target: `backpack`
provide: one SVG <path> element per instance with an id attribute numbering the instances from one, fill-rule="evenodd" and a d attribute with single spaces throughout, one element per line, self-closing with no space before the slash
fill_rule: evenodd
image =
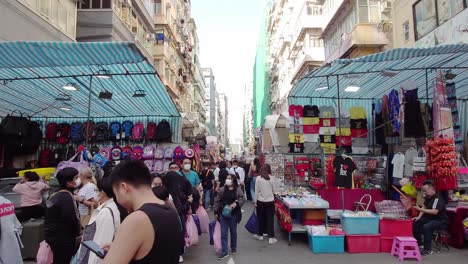
<path id="1" fill-rule="evenodd" d="M 39 155 L 39 167 L 47 167 L 51 166 L 51 164 L 53 160 L 53 153 L 50 149 L 46 148 L 42 150 Z"/>
<path id="2" fill-rule="evenodd" d="M 154 162 L 153 170 L 156 172 L 163 172 L 164 168 L 164 161 L 162 160 L 158 160 Z"/>
<path id="3" fill-rule="evenodd" d="M 66 158 L 66 152 L 67 150 L 63 147 L 57 147 L 53 152 L 53 160 L 52 164 L 53 166 L 57 166 L 60 162 L 65 160 Z"/>
<path id="4" fill-rule="evenodd" d="M 57 136 L 56 140 L 57 144 L 65 144 L 69 143 L 71 128 L 70 124 L 66 123 L 59 123 L 61 124 L 57 125 Z"/>
<path id="5" fill-rule="evenodd" d="M 94 125 L 95 125 L 93 121 L 87 121 L 83 124 L 84 134 L 84 139 L 92 140 L 93 139 Z"/>
<path id="6" fill-rule="evenodd" d="M 204 149 L 207 143 L 206 136 L 203 134 L 201 133 L 197 135 L 195 140 L 196 144 L 198 144 L 201 149 Z"/>
<path id="7" fill-rule="evenodd" d="M 90 154 L 93 156 L 97 154 L 98 152 L 99 154 L 99 150 L 100 150 L 98 146 L 94 145 L 89 149 Z"/>
<path id="8" fill-rule="evenodd" d="M 126 159 L 131 158 L 132 154 L 132 148 L 128 145 L 124 147 L 123 147 L 121 151 L 121 159 Z"/>
<path id="9" fill-rule="evenodd" d="M 23 137 L 20 141 L 21 145 L 20 149 L 22 154 L 35 154 L 37 151 L 40 145 L 42 138 L 42 132 L 39 123 L 32 121 L 30 121 L 28 125 L 29 129 L 28 128 L 29 132 L 28 135 Z"/>
<path id="10" fill-rule="evenodd" d="M 110 160 L 111 160 L 111 151 L 110 147 L 106 146 L 102 147 L 99 151 L 99 154 L 103 156 L 105 159 Z"/>
<path id="11" fill-rule="evenodd" d="M 79 122 L 75 122 L 71 124 L 71 141 L 74 143 L 81 143 L 84 139 L 84 130 L 83 123 Z"/>
<path id="12" fill-rule="evenodd" d="M 136 142 L 140 142 L 143 141 L 144 137 L 144 126 L 142 122 L 137 122 L 133 127 L 132 129 L 131 140 Z"/>
<path id="13" fill-rule="evenodd" d="M 57 123 L 48 123 L 46 126 L 46 140 L 49 141 L 55 141 L 57 137 Z"/>
<path id="14" fill-rule="evenodd" d="M 164 159 L 165 151 L 165 149 L 161 146 L 159 147 L 155 150 L 154 158 L 157 159 Z"/>
<path id="15" fill-rule="evenodd" d="M 142 156 L 144 160 L 151 159 L 151 161 L 154 157 L 155 153 L 155 149 L 153 145 L 146 145 L 143 150 L 143 156 Z"/>
<path id="16" fill-rule="evenodd" d="M 121 124 L 118 122 L 111 122 L 109 126 L 110 135 L 110 139 L 113 141 L 115 141 L 120 140 Z"/>
<path id="17" fill-rule="evenodd" d="M 170 147 L 166 147 L 164 153 L 164 158 L 167 159 L 171 159 L 171 160 L 173 159 L 174 149 L 173 147 L 169 146 Z"/>
<path id="18" fill-rule="evenodd" d="M 121 159 L 122 151 L 121 147 L 117 146 L 114 146 L 111 151 L 112 152 L 112 156 L 111 159 L 114 160 L 119 160 Z"/>
<path id="19" fill-rule="evenodd" d="M 141 160 L 143 155 L 143 148 L 140 146 L 135 146 L 132 150 L 131 156 L 132 158 L 137 160 Z"/>
<path id="20" fill-rule="evenodd" d="M 185 157 L 183 148 L 181 146 L 177 146 L 174 150 L 173 155 L 173 159 L 176 160 L 183 160 Z"/>
<path id="21" fill-rule="evenodd" d="M 171 132 L 170 125 L 167 120 L 164 119 L 158 124 L 155 137 L 156 141 L 161 142 L 171 142 L 172 133 Z"/>
<path id="22" fill-rule="evenodd" d="M 70 145 L 67 149 L 66 158 L 66 160 L 69 160 L 76 154 L 75 149 L 74 147 Z"/>
<path id="23" fill-rule="evenodd" d="M 122 123 L 121 130 L 121 139 L 126 139 L 130 138 L 133 126 L 133 122 L 127 120 Z"/>
<path id="24" fill-rule="evenodd" d="M 152 172 L 154 169 L 154 161 L 152 160 L 144 160 L 145 165 L 147 166 L 150 172 Z"/>
<path id="25" fill-rule="evenodd" d="M 154 141 L 155 139 L 157 127 L 156 123 L 152 122 L 150 122 L 147 124 L 146 135 L 145 137 L 147 141 Z"/>
<path id="26" fill-rule="evenodd" d="M 107 122 L 100 122 L 96 124 L 94 128 L 94 137 L 97 143 L 98 142 L 108 141 L 109 130 Z"/>

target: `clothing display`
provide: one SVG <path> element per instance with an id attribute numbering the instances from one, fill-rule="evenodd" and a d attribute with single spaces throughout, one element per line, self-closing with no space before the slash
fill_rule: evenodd
<path id="1" fill-rule="evenodd" d="M 350 157 L 342 155 L 338 155 L 340 156 L 336 156 L 333 162 L 333 166 L 335 171 L 334 175 L 335 177 L 335 185 L 339 187 L 350 188 L 352 188 L 353 182 L 353 174 L 357 168 L 357 167 L 354 162 Z"/>
<path id="2" fill-rule="evenodd" d="M 366 119 L 367 117 L 365 109 L 362 107 L 351 107 L 349 110 L 350 114 L 350 118 L 353 119 Z"/>
<path id="3" fill-rule="evenodd" d="M 413 175 L 413 170 L 414 158 L 418 156 L 418 151 L 412 147 L 406 151 L 405 154 L 404 174 L 405 177 L 412 177 Z"/>
<path id="4" fill-rule="evenodd" d="M 319 125 L 320 123 L 320 118 L 316 117 L 304 117 L 303 120 L 303 125 Z"/>
<path id="5" fill-rule="evenodd" d="M 319 117 L 319 108 L 315 105 L 305 105 L 303 109 L 303 116 L 306 117 Z"/>
<path id="6" fill-rule="evenodd" d="M 336 116 L 335 108 L 332 106 L 320 106 L 319 109 L 320 113 L 319 114 L 320 118 L 335 118 Z"/>
<path id="7" fill-rule="evenodd" d="M 400 107 L 399 94 L 397 90 L 392 90 L 389 95 L 388 98 L 388 104 L 390 112 L 390 118 L 392 126 L 393 133 L 399 135 L 400 131 L 400 126 L 399 117 Z"/>
<path id="8" fill-rule="evenodd" d="M 336 136 L 334 135 L 320 135 L 320 142 L 325 143 L 336 143 Z"/>
<path id="9" fill-rule="evenodd" d="M 395 154 L 392 160 L 393 168 L 393 177 L 396 178 L 403 178 L 404 172 L 405 159 L 405 155 L 399 152 Z"/>
<path id="10" fill-rule="evenodd" d="M 413 89 L 415 90 L 404 91 L 404 103 L 405 101 L 404 109 L 408 114 L 404 115 L 404 128 L 405 137 L 411 137 L 418 138 L 425 137 L 426 133 L 424 128 L 422 115 L 421 110 L 420 103 L 418 99 L 418 89 Z"/>
<path id="11" fill-rule="evenodd" d="M 319 142 L 320 138 L 320 136 L 317 132 L 317 134 L 304 134 L 304 142 L 307 143 L 312 143 Z"/>
<path id="12" fill-rule="evenodd" d="M 460 126 L 460 120 L 457 102 L 456 88 L 454 82 L 447 82 L 446 84 L 446 88 L 448 103 L 452 113 L 452 117 L 454 133 L 455 144 L 457 149 L 457 151 L 459 151 L 463 149 L 463 142 L 462 137 L 463 137 Z"/>
<path id="13" fill-rule="evenodd" d="M 320 118 L 320 127 L 335 127 L 336 125 L 336 119 L 334 118 Z"/>
<path id="14" fill-rule="evenodd" d="M 351 129 L 363 129 L 367 128 L 367 119 L 351 119 L 350 121 Z"/>

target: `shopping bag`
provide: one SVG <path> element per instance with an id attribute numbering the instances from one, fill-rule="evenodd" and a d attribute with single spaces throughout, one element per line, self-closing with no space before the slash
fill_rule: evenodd
<path id="1" fill-rule="evenodd" d="M 36 258 L 36 263 L 39 264 L 52 264 L 53 262 L 53 253 L 51 247 L 45 240 L 40 243 Z"/>
<path id="2" fill-rule="evenodd" d="M 198 235 L 201 236 L 201 232 L 200 221 L 198 215 L 194 214 L 192 216 L 197 228 Z"/>
<path id="3" fill-rule="evenodd" d="M 245 228 L 251 233 L 256 235 L 257 233 L 258 235 L 258 219 L 254 209 L 251 215 L 246 224 L 245 223 Z"/>
<path id="4" fill-rule="evenodd" d="M 220 252 L 222 248 L 221 239 L 221 225 L 219 221 L 216 221 L 213 237 L 214 243 L 214 247 L 215 251 L 219 253 Z"/>
<path id="5" fill-rule="evenodd" d="M 189 247 L 198 244 L 198 231 L 194 220 L 191 214 L 187 217 L 186 226 L 185 245 L 187 247 Z"/>
<path id="6" fill-rule="evenodd" d="M 197 210 L 196 214 L 198 217 L 200 221 L 200 226 L 202 234 L 203 233 L 209 233 L 209 227 L 210 221 L 209 216 L 205 209 L 204 210 L 203 206 L 199 206 L 199 207 Z"/>
<path id="7" fill-rule="evenodd" d="M 89 168 L 88 162 L 86 162 L 83 158 L 82 152 L 77 152 L 72 158 L 67 161 L 61 161 L 58 165 L 56 169 L 56 173 L 58 173 L 60 171 L 65 168 L 70 167 L 77 169 L 79 171 Z M 80 161 L 76 162 L 74 161 L 78 156 L 79 155 L 80 157 Z"/>
<path id="8" fill-rule="evenodd" d="M 209 223 L 209 227 L 210 239 L 210 245 L 214 245 L 214 239 L 213 239 L 215 227 L 217 221 L 215 220 L 213 220 L 213 221 Z"/>

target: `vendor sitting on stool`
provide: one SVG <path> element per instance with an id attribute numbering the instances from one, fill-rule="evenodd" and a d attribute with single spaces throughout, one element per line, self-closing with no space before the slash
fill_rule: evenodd
<path id="1" fill-rule="evenodd" d="M 442 197 L 437 194 L 431 181 L 425 181 L 423 184 L 422 189 L 424 196 L 424 207 L 417 206 L 413 207 L 419 212 L 419 215 L 413 219 L 413 234 L 421 247 L 421 235 L 424 234 L 424 250 L 422 251 L 422 255 L 429 255 L 433 253 L 432 248 L 432 237 L 434 231 L 447 229 L 448 225 L 448 218 L 446 210 L 446 203 Z"/>

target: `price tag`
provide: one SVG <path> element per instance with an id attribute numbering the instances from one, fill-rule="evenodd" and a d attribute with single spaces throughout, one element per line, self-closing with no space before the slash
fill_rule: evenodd
<path id="1" fill-rule="evenodd" d="M 122 132 L 121 134 L 121 138 L 125 138 L 126 135 L 125 132 Z"/>
<path id="2" fill-rule="evenodd" d="M 116 139 L 119 140 L 120 138 L 120 133 L 117 133 L 116 135 Z"/>

